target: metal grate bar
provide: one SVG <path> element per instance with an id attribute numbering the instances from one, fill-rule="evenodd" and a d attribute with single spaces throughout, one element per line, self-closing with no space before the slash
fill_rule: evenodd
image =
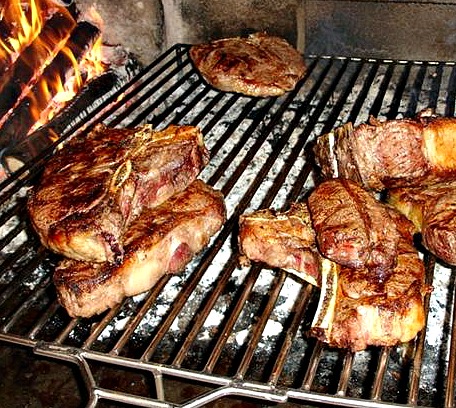
<path id="1" fill-rule="evenodd" d="M 359 93 L 348 117 L 347 122 L 357 123 L 357 118 L 362 108 L 362 106 L 367 97 L 369 91 L 379 70 L 380 64 L 379 62 L 374 63 L 373 61 L 368 63 L 364 63 L 364 66 L 368 66 L 370 67 L 363 81 L 362 87 Z"/>
<path id="2" fill-rule="evenodd" d="M 415 405 L 418 403 L 420 377 L 423 361 L 425 345 L 425 333 L 423 330 L 418 336 L 415 342 L 416 346 L 413 363 L 411 369 L 411 373 L 409 387 L 408 403 Z M 426 282 L 429 286 L 432 284 L 435 267 L 435 258 L 431 256 L 425 256 L 426 278 Z M 426 328 L 430 309 L 430 295 L 429 293 L 424 296 L 424 309 L 426 313 L 425 322 L 425 326 Z"/>
<path id="3" fill-rule="evenodd" d="M 221 330 L 213 349 L 208 359 L 204 368 L 204 372 L 212 373 L 221 354 L 224 346 L 228 338 L 229 333 L 231 333 L 237 320 L 242 312 L 244 306 L 261 271 L 260 267 L 256 265 L 251 268 L 250 272 L 242 286 L 243 288 L 237 299 L 233 308 L 228 315 L 228 319 L 221 326 Z M 231 264 L 234 268 L 234 262 L 233 258 Z"/>
<path id="4" fill-rule="evenodd" d="M 24 300 L 22 300 L 20 304 L 8 318 L 6 322 L 2 327 L 3 331 L 6 332 L 10 331 L 18 322 L 29 310 L 33 305 L 43 294 L 47 289 L 50 282 L 50 278 L 45 278 L 37 284 L 38 289 L 30 293 L 28 297 Z"/>
<path id="5" fill-rule="evenodd" d="M 433 79 L 431 88 L 429 96 L 429 107 L 433 109 L 436 109 L 437 107 L 441 84 L 443 71 L 443 65 L 439 63 L 436 67 L 435 73 L 433 73 Z"/>
<path id="6" fill-rule="evenodd" d="M 451 338 L 449 350 L 449 359 L 447 376 L 446 381 L 445 403 L 445 407 L 452 408 L 455 404 L 455 395 L 456 361 L 456 309 L 453 304 L 452 316 L 450 329 L 451 331 Z M 453 290 L 452 296 L 454 301 L 456 298 L 456 285 L 454 285 Z"/>
<path id="7" fill-rule="evenodd" d="M 386 118 L 411 116 L 424 107 L 433 106 L 440 112 L 454 113 L 456 69 L 453 63 L 368 60 L 326 57 L 309 57 L 307 74 L 293 91 L 279 98 L 253 98 L 218 91 L 206 85 L 194 69 L 188 56 L 188 46 L 177 45 L 95 107 L 83 113 L 62 133 L 62 140 L 82 134 L 99 122 L 112 126 L 132 126 L 146 121 L 158 127 L 173 123 L 200 126 L 211 153 L 210 163 L 200 177 L 223 192 L 227 201 L 228 221 L 207 248 L 179 275 L 165 277 L 147 293 L 128 299 L 104 314 L 90 319 L 71 319 L 59 305 L 51 283 L 54 258 L 39 245 L 27 222 L 23 189 L 31 184 L 57 143 L 5 183 L 0 185 L 0 225 L 8 226 L 0 237 L 1 290 L 0 299 L 1 339 L 20 344 L 39 345 L 36 352 L 77 362 L 86 377 L 91 404 L 95 405 L 105 398 L 142 406 L 154 406 L 158 400 L 140 398 L 100 388 L 90 380 L 91 373 L 85 367 L 86 359 L 153 372 L 161 405 L 172 407 L 166 400 L 163 375 L 206 383 L 214 387 L 212 391 L 194 398 L 181 406 L 197 407 L 226 395 L 242 395 L 280 403 L 291 397 L 309 403 L 356 407 L 444 406 L 454 407 L 455 346 L 454 279 L 448 284 L 449 294 L 440 289 L 425 297 L 428 327 L 436 323 L 439 310 L 446 309 L 441 336 L 437 338 L 431 329 L 424 331 L 413 342 L 393 348 L 371 348 L 360 354 L 331 349 L 323 343 L 307 337 L 306 332 L 315 311 L 319 291 L 284 271 L 271 269 L 256 263 L 248 267 L 240 266 L 236 239 L 238 216 L 251 209 L 271 207 L 282 209 L 303 198 L 316 181 L 310 154 L 314 137 L 348 121 L 366 121 L 370 115 Z M 425 255 L 427 281 L 437 286 L 446 278 L 437 261 Z M 437 363 L 438 373 L 435 381 L 426 368 Z M 24 239 L 13 249 L 18 236 Z M 281 328 L 269 333 L 268 327 Z"/>
<path id="8" fill-rule="evenodd" d="M 374 381 L 371 395 L 371 399 L 376 400 L 380 400 L 383 388 L 383 384 L 388 362 L 390 355 L 390 349 L 387 347 L 382 347 L 381 350 Z"/>
<path id="9" fill-rule="evenodd" d="M 301 387 L 303 390 L 310 391 L 316 375 L 317 374 L 318 366 L 322 357 L 324 349 L 324 344 L 320 341 L 316 341 L 309 360 L 307 363 L 307 366 L 304 379 Z"/>
<path id="10" fill-rule="evenodd" d="M 360 63 L 356 65 L 354 72 L 350 76 L 347 81 L 341 93 L 330 114 L 329 114 L 321 131 L 321 133 L 328 133 L 334 126 L 339 116 L 343 106 L 345 105 L 348 98 L 361 72 L 363 66 L 364 65 Z"/>
<path id="11" fill-rule="evenodd" d="M 119 339 L 109 353 L 112 354 L 119 355 L 133 334 L 134 331 L 149 309 L 156 300 L 158 295 L 163 289 L 170 276 L 162 278 L 152 290 L 149 293 L 144 303 L 139 311 L 135 315 L 132 321 L 130 321 L 123 334 Z"/>
<path id="12" fill-rule="evenodd" d="M 27 336 L 28 337 L 32 339 L 35 339 L 47 322 L 57 311 L 61 306 L 60 305 L 57 300 L 54 300 L 51 304 L 47 309 L 36 322 L 35 324 L 28 333 Z M 49 280 L 49 284 L 51 284 L 50 282 Z"/>
<path id="13" fill-rule="evenodd" d="M 36 256 L 32 261 L 32 262 L 25 266 L 21 265 L 19 273 L 14 274 L 13 279 L 9 280 L 7 285 L 5 285 L 5 289 L 0 293 L 0 306 L 2 305 L 16 293 L 21 290 L 21 286 L 26 279 L 28 275 L 44 261 L 46 255 L 44 250 L 39 250 Z M 10 272 L 20 268 L 15 266 L 15 264 L 29 253 L 31 249 L 26 242 L 19 247 L 13 255 L 4 260 L 3 267 Z"/>
<path id="14" fill-rule="evenodd" d="M 208 316 L 222 292 L 230 277 L 231 276 L 232 268 L 227 268 L 217 282 L 212 291 L 209 298 L 205 299 L 203 307 L 197 314 L 190 324 L 191 330 L 186 335 L 185 339 L 180 348 L 172 363 L 175 367 L 180 367 L 187 354 L 188 350 L 194 342 L 197 335 Z"/>
<path id="15" fill-rule="evenodd" d="M 301 324 L 307 306 L 310 300 L 311 294 L 314 289 L 310 284 L 304 284 L 297 298 L 297 301 L 293 309 L 290 314 L 292 317 L 289 327 L 283 334 L 283 343 L 280 348 L 280 353 L 278 354 L 268 380 L 268 384 L 276 385 L 284 368 L 288 354 Z"/>
<path id="16" fill-rule="evenodd" d="M 237 370 L 235 377 L 240 379 L 244 378 L 248 370 L 260 337 L 265 327 L 271 313 L 287 276 L 285 272 L 281 271 L 276 278 L 271 290 L 268 295 L 268 300 L 262 311 L 261 315 L 256 319 L 254 324 L 253 324 L 251 336 L 247 343 L 247 347 Z"/>
<path id="17" fill-rule="evenodd" d="M 192 294 L 202 276 L 207 269 L 214 255 L 209 253 L 206 258 L 202 260 L 200 266 L 191 277 L 189 281 L 179 294 L 173 306 L 171 311 L 168 312 L 166 319 L 162 323 L 153 340 L 148 346 L 141 358 L 143 360 L 149 360 L 159 343 L 167 332 L 172 323 L 190 295 Z M 218 237 L 218 245 L 220 245 L 226 237 L 228 229 L 226 224 Z M 213 244 L 215 248 L 217 248 L 217 244 Z"/>
<path id="18" fill-rule="evenodd" d="M 453 66 L 450 77 L 447 92 L 447 97 L 445 103 L 446 107 L 444 113 L 442 113 L 446 116 L 454 116 L 455 112 L 456 87 L 456 67 L 454 66 Z"/>
<path id="19" fill-rule="evenodd" d="M 254 130 L 259 124 L 253 121 L 251 125 L 242 136 L 239 141 L 234 147 L 232 145 L 229 153 L 224 160 L 218 167 L 218 168 L 208 180 L 209 184 L 213 185 L 224 175 L 228 168 L 235 158 L 244 147 L 249 138 L 250 132 Z M 238 126 L 240 122 L 251 109 L 254 101 L 250 102 L 252 103 L 247 104 L 243 112 L 243 117 L 239 117 L 239 122 L 234 120 L 225 133 L 223 138 L 220 138 L 211 150 L 211 155 L 215 155 L 229 139 L 228 139 Z M 237 172 L 232 177 L 233 182 L 227 187 L 225 191 L 229 191 L 234 184 L 239 178 L 238 174 L 242 173 L 246 166 L 240 165 Z M 267 114 L 274 103 L 272 101 L 268 103 L 261 109 L 259 117 Z M 265 141 L 261 138 L 257 138 L 257 142 L 251 149 L 252 155 L 255 153 L 257 146 L 259 146 Z M 250 163 L 251 155 L 248 155 L 244 161 L 244 163 Z"/>
<path id="20" fill-rule="evenodd" d="M 406 86 L 407 80 L 410 74 L 411 66 L 411 62 L 408 62 L 404 67 L 402 71 L 401 75 L 396 87 L 387 117 L 388 119 L 392 119 L 396 118 L 399 110 L 400 104 L 403 98 L 403 94 Z"/>
<path id="21" fill-rule="evenodd" d="M 348 386 L 348 384 L 353 366 L 355 354 L 351 352 L 346 352 L 344 359 L 337 389 L 336 394 L 339 395 L 346 395 Z"/>
<path id="22" fill-rule="evenodd" d="M 378 91 L 377 96 L 373 102 L 371 107 L 369 111 L 369 115 L 376 117 L 380 114 L 384 98 L 387 93 L 393 73 L 394 69 L 395 69 L 396 65 L 392 64 L 388 64 L 387 69 L 384 76 Z"/>

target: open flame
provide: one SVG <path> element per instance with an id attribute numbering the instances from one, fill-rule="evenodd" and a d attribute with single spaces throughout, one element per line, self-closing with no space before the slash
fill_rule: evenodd
<path id="1" fill-rule="evenodd" d="M 101 37 L 88 49 L 84 51 L 84 55 L 76 57 L 68 43 L 71 34 L 77 23 L 76 18 L 61 4 L 56 0 L 7 0 L 0 8 L 0 97 L 4 88 L 10 85 L 6 79 L 1 83 L 2 71 L 7 74 L 4 78 L 15 75 L 11 73 L 15 65 L 19 62 L 33 70 L 33 77 L 27 79 L 27 83 L 21 84 L 21 93 L 17 95 L 15 105 L 8 111 L 10 115 L 20 103 L 21 99 L 26 98 L 30 106 L 30 113 L 34 120 L 34 124 L 28 133 L 46 123 L 74 97 L 83 85 L 106 70 L 106 66 L 102 61 L 102 46 Z M 70 66 L 63 75 L 57 70 L 58 75 L 51 77 L 42 74 L 58 54 L 65 54 L 65 61 L 71 61 Z M 0 127 L 8 120 L 8 113 L 0 118 Z M 56 20 L 55 27 L 47 27 L 52 18 Z M 92 21 L 101 21 L 101 17 L 97 15 L 92 17 Z M 10 82 L 17 79 L 13 77 Z"/>
<path id="2" fill-rule="evenodd" d="M 40 33 L 43 22 L 43 14 L 39 12 L 38 4 L 32 0 L 25 9 L 20 1 L 5 2 L 1 11 L 0 18 L 2 22 L 3 29 L 8 29 L 12 31 L 6 40 L 0 39 L 0 57 L 12 61 L 16 58 L 25 45 L 30 44 L 32 40 Z"/>
<path id="3" fill-rule="evenodd" d="M 100 36 L 90 49 L 79 62 L 75 59 L 70 50 L 66 49 L 63 50 L 71 60 L 73 64 L 73 68 L 70 75 L 63 80 L 57 76 L 50 81 L 46 80 L 41 80 L 37 82 L 41 89 L 40 94 L 48 95 L 45 99 L 50 100 L 49 104 L 43 109 L 38 108 L 41 104 L 36 99 L 34 105 L 35 109 L 31 110 L 35 119 L 35 123 L 28 133 L 32 132 L 52 119 L 57 112 L 70 101 L 71 101 L 85 83 L 104 72 L 106 68 L 102 60 L 102 41 Z"/>

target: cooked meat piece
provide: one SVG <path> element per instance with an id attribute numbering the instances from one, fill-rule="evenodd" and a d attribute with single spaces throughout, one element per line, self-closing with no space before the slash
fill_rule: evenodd
<path id="1" fill-rule="evenodd" d="M 430 289 L 425 283 L 425 272 L 423 263 L 413 244 L 413 224 L 395 210 L 389 209 L 392 218 L 396 223 L 400 237 L 395 266 L 388 270 L 382 270 L 367 268 L 349 268 L 334 264 L 328 268 L 330 279 L 324 279 L 323 293 L 329 292 L 319 306 L 310 333 L 334 347 L 347 348 L 353 351 L 365 350 L 369 345 L 380 346 L 391 346 L 412 340 L 424 326 L 425 320 L 423 297 Z M 330 290 L 324 290 L 328 285 Z"/>
<path id="2" fill-rule="evenodd" d="M 456 266 L 456 181 L 449 181 L 421 187 L 399 188 L 388 191 L 387 201 L 401 212 L 414 223 L 417 231 L 421 232 L 423 245 L 432 253 L 445 262 Z"/>
<path id="3" fill-rule="evenodd" d="M 394 267 L 397 255 L 397 248 L 400 237 L 395 224 L 386 206 L 375 198 L 371 193 L 366 191 L 353 181 L 344 179 L 330 179 L 317 186 L 307 199 L 313 226 L 316 232 L 316 239 L 319 250 L 322 255 L 344 266 L 352 268 L 361 268 L 365 267 L 383 270 L 389 270 Z"/>
<path id="4" fill-rule="evenodd" d="M 120 238 L 130 223 L 140 214 L 144 207 L 153 207 L 162 203 L 175 193 L 183 190 L 194 180 L 208 160 L 208 152 L 204 145 L 202 135 L 198 128 L 190 126 L 171 126 L 161 131 L 154 131 L 149 124 L 133 129 L 113 129 L 100 125 L 88 134 L 72 140 L 49 161 L 39 183 L 32 191 L 28 203 L 28 209 L 32 223 L 43 244 L 52 250 L 73 259 L 95 262 L 119 262 L 123 255 L 123 246 Z"/>
<path id="5" fill-rule="evenodd" d="M 245 37 L 239 37 L 216 40 L 205 44 L 193 45 L 190 49 L 190 56 L 196 68 L 208 83 L 218 89 L 229 92 L 235 92 L 258 97 L 278 96 L 293 89 L 298 81 L 303 77 L 306 69 L 301 54 L 282 38 L 261 33 L 256 33 Z"/>
<path id="6" fill-rule="evenodd" d="M 294 203 L 287 212 L 279 212 L 269 209 L 259 210 L 249 214 L 241 215 L 239 223 L 239 245 L 243 261 L 248 260 L 263 262 L 270 266 L 285 269 L 314 285 L 319 285 L 320 280 L 319 265 L 319 255 L 316 248 L 314 231 L 311 224 L 309 212 L 306 203 Z"/>
<path id="7" fill-rule="evenodd" d="M 221 227 L 225 221 L 226 211 L 222 194 L 208 186 L 200 180 L 196 180 L 184 191 L 175 195 L 161 205 L 153 209 L 145 209 L 139 217 L 130 225 L 124 236 L 125 255 L 121 264 L 94 263 L 65 259 L 58 266 L 54 274 L 54 280 L 60 302 L 71 316 L 89 317 L 98 314 L 122 301 L 125 297 L 139 294 L 153 287 L 162 276 L 180 272 L 196 253 L 202 250 L 208 243 L 210 239 Z"/>
<path id="8" fill-rule="evenodd" d="M 335 130 L 318 138 L 314 150 L 317 162 L 325 178 L 338 177 L 352 179 L 366 188 L 379 191 L 388 188 L 406 186 L 431 184 L 439 180 L 447 180 L 456 177 L 456 118 L 447 118 L 438 116 L 428 109 L 419 113 L 416 118 L 381 121 L 371 118 L 369 124 L 361 124 L 355 127 L 350 123 L 335 129 Z"/>

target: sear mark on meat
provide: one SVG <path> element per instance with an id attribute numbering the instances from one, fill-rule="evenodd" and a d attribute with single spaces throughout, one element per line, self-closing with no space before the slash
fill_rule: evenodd
<path id="1" fill-rule="evenodd" d="M 387 201 L 396 208 L 414 223 L 417 231 L 421 233 L 422 241 L 423 245 L 432 253 L 441 260 L 451 265 L 456 265 L 456 181 L 449 181 L 421 187 L 405 187 L 388 190 Z"/>
<path id="2" fill-rule="evenodd" d="M 299 80 L 303 77 L 306 70 L 301 54 L 284 39 L 264 33 L 255 33 L 245 37 L 236 37 L 216 40 L 209 43 L 193 45 L 190 49 L 190 56 L 195 66 L 207 82 L 214 87 L 223 91 L 241 93 L 247 95 L 259 97 L 278 96 L 293 89 Z"/>
<path id="3" fill-rule="evenodd" d="M 318 185 L 308 197 L 307 203 L 294 203 L 289 211 L 282 213 L 266 209 L 241 216 L 240 221 L 239 241 L 241 258 L 264 262 L 270 266 L 295 269 L 293 273 L 312 284 L 320 286 L 320 298 L 309 334 L 325 342 L 332 347 L 346 348 L 355 351 L 363 350 L 369 346 L 391 346 L 412 340 L 424 326 L 425 318 L 423 298 L 431 289 L 425 282 L 425 268 L 413 241 L 415 228 L 412 222 L 395 209 L 375 199 L 373 195 L 350 180 L 332 179 Z M 296 262 L 296 253 L 306 253 L 313 261 L 306 264 Z M 295 273 L 302 267 L 303 272 Z"/>
<path id="4" fill-rule="evenodd" d="M 337 177 L 351 179 L 366 188 L 378 191 L 388 188 L 425 185 L 440 181 L 454 179 L 456 174 L 456 118 L 440 117 L 430 109 L 426 109 L 413 118 L 380 121 L 371 117 L 368 123 L 364 123 L 354 127 L 350 122 L 318 138 L 314 151 L 317 163 L 324 177 L 328 178 Z"/>
<path id="5" fill-rule="evenodd" d="M 161 131 L 155 131 L 149 124 L 130 129 L 115 129 L 99 125 L 88 134 L 71 140 L 50 159 L 38 184 L 32 191 L 28 201 L 28 209 L 32 223 L 43 244 L 55 252 L 73 259 L 95 262 L 120 262 L 124 254 L 121 238 L 127 227 L 145 208 L 158 206 L 174 194 L 183 190 L 194 180 L 208 161 L 209 156 L 199 129 L 192 126 L 171 126 Z"/>
<path id="6" fill-rule="evenodd" d="M 123 261 L 118 264 L 85 262 L 67 259 L 62 260 L 57 267 L 53 277 L 60 303 L 65 307 L 70 316 L 88 317 L 101 313 L 119 303 L 126 297 L 135 295 L 151 289 L 163 275 L 181 272 L 195 254 L 204 249 L 213 235 L 222 227 L 226 218 L 226 210 L 222 194 L 198 179 L 185 190 L 173 196 L 158 207 L 146 209 L 130 226 L 124 235 L 125 255 Z"/>
<path id="7" fill-rule="evenodd" d="M 319 184 L 308 197 L 308 204 L 319 250 L 326 257 L 341 265 L 353 268 L 369 267 L 386 273 L 393 268 L 396 261 L 397 249 L 399 237 L 396 227 L 387 208 L 371 194 L 352 181 L 343 179 L 332 179 Z"/>
<path id="8" fill-rule="evenodd" d="M 320 278 L 318 254 L 315 242 L 315 233 L 312 227 L 309 213 L 306 203 L 293 203 L 288 211 L 280 212 L 269 209 L 264 209 L 240 216 L 238 242 L 242 256 L 241 263 L 246 265 L 248 260 L 263 262 L 270 266 L 284 269 L 296 275 L 314 285 L 319 285 Z"/>
<path id="9" fill-rule="evenodd" d="M 310 334 L 335 347 L 347 348 L 353 351 L 363 350 L 370 346 L 391 346 L 410 341 L 423 329 L 425 322 L 425 313 L 423 299 L 425 294 L 430 292 L 431 288 L 425 282 L 425 267 L 413 242 L 414 226 L 407 218 L 394 209 L 380 203 L 389 215 L 388 222 L 393 225 L 399 238 L 395 247 L 395 261 L 388 269 L 372 267 L 368 263 L 361 267 L 355 268 L 333 263 L 329 272 L 333 274 L 331 279 L 324 279 L 330 284 L 337 280 L 336 288 L 331 291 L 332 297 L 326 300 L 326 305 L 320 305 L 315 318 L 316 326 L 311 328 Z M 323 328 L 321 322 L 326 322 Z"/>

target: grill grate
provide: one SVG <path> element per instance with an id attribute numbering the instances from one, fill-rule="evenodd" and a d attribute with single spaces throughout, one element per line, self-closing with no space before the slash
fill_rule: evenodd
<path id="1" fill-rule="evenodd" d="M 454 115 L 456 83 L 455 64 L 446 62 L 418 62 L 326 57 L 307 57 L 308 72 L 295 90 L 279 98 L 259 99 L 216 91 L 206 85 L 192 67 L 186 45 L 175 45 L 127 84 L 95 106 L 83 112 L 63 131 L 61 141 L 85 132 L 99 122 L 112 126 L 133 126 L 146 122 L 162 128 L 170 124 L 189 124 L 201 127 L 212 159 L 200 177 L 222 191 L 228 207 L 227 223 L 204 252 L 198 255 L 180 276 L 166 276 L 149 292 L 128 299 L 103 315 L 89 319 L 71 319 L 58 304 L 52 282 L 52 273 L 57 257 L 42 248 L 31 230 L 24 210 L 27 191 L 53 149 L 45 151 L 0 185 L 0 340 L 32 347 L 36 353 L 77 363 L 89 392 L 89 407 L 104 399 L 140 406 L 176 407 L 164 390 L 168 378 L 204 384 L 209 389 L 189 401 L 179 402 L 179 406 L 198 407 L 226 396 L 238 396 L 276 403 L 328 404 L 355 407 L 413 406 L 454 407 L 456 343 L 453 307 L 455 284 L 451 271 L 424 253 L 428 276 L 435 289 L 426 299 L 427 328 L 414 342 L 391 348 L 373 348 L 357 353 L 331 349 L 306 336 L 318 299 L 318 290 L 282 270 L 275 270 L 256 264 L 248 268 L 239 266 L 236 245 L 237 219 L 243 212 L 266 207 L 285 209 L 290 202 L 302 199 L 316 181 L 308 149 L 316 136 L 348 121 L 356 124 L 367 120 L 370 114 L 387 119 L 412 116 L 421 109 L 432 107 L 441 115 Z M 91 362 L 145 372 L 154 379 L 151 394 L 145 397 L 103 388 L 94 380 Z"/>

